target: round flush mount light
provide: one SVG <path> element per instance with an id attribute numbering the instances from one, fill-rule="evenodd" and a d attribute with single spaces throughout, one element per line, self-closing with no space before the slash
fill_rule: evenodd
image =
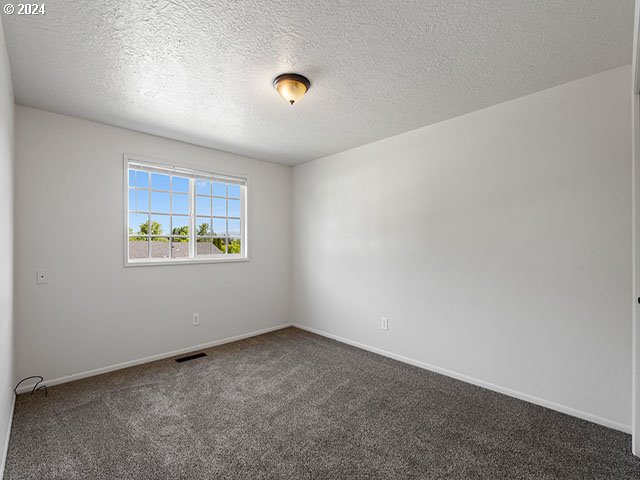
<path id="1" fill-rule="evenodd" d="M 289 73 L 280 75 L 274 79 L 274 85 L 281 97 L 291 105 L 292 105 L 302 98 L 310 88 L 310 81 L 305 77 L 301 75 L 292 73 Z"/>

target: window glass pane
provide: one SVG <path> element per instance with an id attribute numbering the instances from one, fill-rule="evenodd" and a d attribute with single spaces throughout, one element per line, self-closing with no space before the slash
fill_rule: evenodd
<path id="1" fill-rule="evenodd" d="M 186 194 L 172 194 L 172 212 L 180 214 L 190 214 L 189 196 Z"/>
<path id="2" fill-rule="evenodd" d="M 213 182 L 213 195 L 216 196 L 222 197 L 226 197 L 226 184 L 222 183 L 215 182 L 214 184 Z"/>
<path id="3" fill-rule="evenodd" d="M 138 210 L 143 211 L 150 211 L 150 196 L 148 190 L 138 190 L 136 195 Z"/>
<path id="4" fill-rule="evenodd" d="M 196 215 L 211 216 L 211 197 L 196 196 Z"/>
<path id="5" fill-rule="evenodd" d="M 133 187 L 142 188 L 149 188 L 149 174 L 146 172 L 134 170 L 129 170 L 129 185 Z"/>
<path id="6" fill-rule="evenodd" d="M 161 213 L 170 213 L 170 194 L 165 192 L 159 192 L 151 191 L 151 211 Z"/>
<path id="7" fill-rule="evenodd" d="M 214 238 L 212 239 L 213 245 L 213 253 L 214 255 L 225 254 L 226 252 L 226 239 L 224 238 Z"/>
<path id="8" fill-rule="evenodd" d="M 137 237 L 133 236 L 129 238 L 129 259 L 137 259 L 148 258 L 149 254 L 149 245 L 148 238 L 144 237 Z"/>
<path id="9" fill-rule="evenodd" d="M 231 217 L 240 217 L 240 200 L 230 200 L 232 199 L 228 200 L 228 216 Z"/>
<path id="10" fill-rule="evenodd" d="M 172 237 L 171 250 L 171 258 L 189 258 L 189 238 Z"/>
<path id="11" fill-rule="evenodd" d="M 151 255 L 149 256 L 152 258 L 170 258 L 170 243 L 168 237 L 151 237 L 150 248 Z"/>
<path id="12" fill-rule="evenodd" d="M 226 218 L 214 218 L 213 221 L 213 235 L 216 236 L 226 236 Z"/>
<path id="13" fill-rule="evenodd" d="M 129 210 L 140 211 L 149 211 L 149 192 L 146 190 L 139 190 L 129 189 Z"/>
<path id="14" fill-rule="evenodd" d="M 241 239 L 239 238 L 235 238 L 231 239 L 228 239 L 228 254 L 237 254 L 235 255 L 241 254 Z"/>
<path id="15" fill-rule="evenodd" d="M 195 248 L 196 255 L 210 255 L 213 253 L 212 248 L 212 238 L 208 237 L 203 238 L 199 236 L 196 241 L 196 250 Z"/>
<path id="16" fill-rule="evenodd" d="M 136 234 L 141 233 L 145 229 L 143 228 L 147 223 L 149 218 L 147 214 L 137 214 L 131 213 L 133 214 L 129 214 L 129 234 Z"/>
<path id="17" fill-rule="evenodd" d="M 137 171 L 136 174 L 136 187 L 139 188 L 149 188 L 150 186 L 149 172 L 140 171 Z"/>
<path id="18" fill-rule="evenodd" d="M 190 221 L 188 216 L 181 216 L 174 215 L 172 218 L 172 235 L 188 236 L 190 232 L 189 233 L 189 229 Z"/>
<path id="19" fill-rule="evenodd" d="M 229 184 L 228 187 L 228 197 L 231 198 L 235 198 L 239 199 L 240 197 L 241 188 L 240 185 L 233 184 Z"/>
<path id="20" fill-rule="evenodd" d="M 172 191 L 176 192 L 189 193 L 189 179 L 184 177 L 172 176 Z"/>
<path id="21" fill-rule="evenodd" d="M 151 235 L 168 235 L 170 232 L 170 215 L 151 215 L 151 227 L 150 231 Z"/>
<path id="22" fill-rule="evenodd" d="M 226 216 L 226 199 L 217 198 L 213 198 L 213 215 L 216 216 Z"/>
<path id="23" fill-rule="evenodd" d="M 240 236 L 241 234 L 241 223 L 239 219 L 229 219 L 228 222 L 228 235 L 231 236 Z"/>
<path id="24" fill-rule="evenodd" d="M 136 174 L 136 187 L 139 188 L 149 188 L 150 186 L 150 177 L 148 172 L 141 171 L 137 171 Z"/>
<path id="25" fill-rule="evenodd" d="M 200 195 L 211 195 L 211 182 L 206 180 L 198 179 L 197 179 L 195 183 L 196 183 L 196 193 Z"/>
<path id="26" fill-rule="evenodd" d="M 207 236 L 211 235 L 211 225 L 209 217 L 196 217 L 196 234 L 199 236 Z"/>
<path id="27" fill-rule="evenodd" d="M 133 210 L 137 210 L 136 205 L 137 205 L 136 200 L 136 191 L 132 189 L 129 189 L 128 196 L 128 209 L 129 211 Z"/>
<path id="28" fill-rule="evenodd" d="M 151 188 L 154 190 L 170 190 L 170 176 L 165 174 L 152 173 L 151 178 Z"/>

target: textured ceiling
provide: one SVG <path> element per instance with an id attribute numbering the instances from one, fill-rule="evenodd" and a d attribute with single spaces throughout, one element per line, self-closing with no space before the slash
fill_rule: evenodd
<path id="1" fill-rule="evenodd" d="M 296 164 L 367 143 L 631 62 L 634 0 L 357 0 L 239 0 L 47 1 L 45 16 L 3 15 L 17 103 L 286 164 Z M 307 75 L 313 84 L 307 96 L 292 108 L 277 96 L 271 82 L 276 75 L 290 70 Z"/>

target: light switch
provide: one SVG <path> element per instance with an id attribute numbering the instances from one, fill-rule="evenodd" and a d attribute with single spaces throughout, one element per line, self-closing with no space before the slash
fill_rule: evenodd
<path id="1" fill-rule="evenodd" d="M 47 284 L 49 280 L 49 277 L 48 270 L 44 269 L 38 269 L 37 272 L 37 284 Z"/>

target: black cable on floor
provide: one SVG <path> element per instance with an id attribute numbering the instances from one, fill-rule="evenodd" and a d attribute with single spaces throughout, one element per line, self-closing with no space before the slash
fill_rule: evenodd
<path id="1" fill-rule="evenodd" d="M 19 381 L 14 388 L 14 394 L 18 396 L 17 390 L 21 384 L 27 380 L 34 379 L 39 379 L 37 383 L 32 387 L 31 395 L 40 390 L 43 389 L 45 390 L 45 396 L 49 397 L 48 396 L 48 390 L 46 385 L 42 385 L 38 386 L 41 382 L 45 381 L 43 377 L 38 375 L 26 377 Z"/>

